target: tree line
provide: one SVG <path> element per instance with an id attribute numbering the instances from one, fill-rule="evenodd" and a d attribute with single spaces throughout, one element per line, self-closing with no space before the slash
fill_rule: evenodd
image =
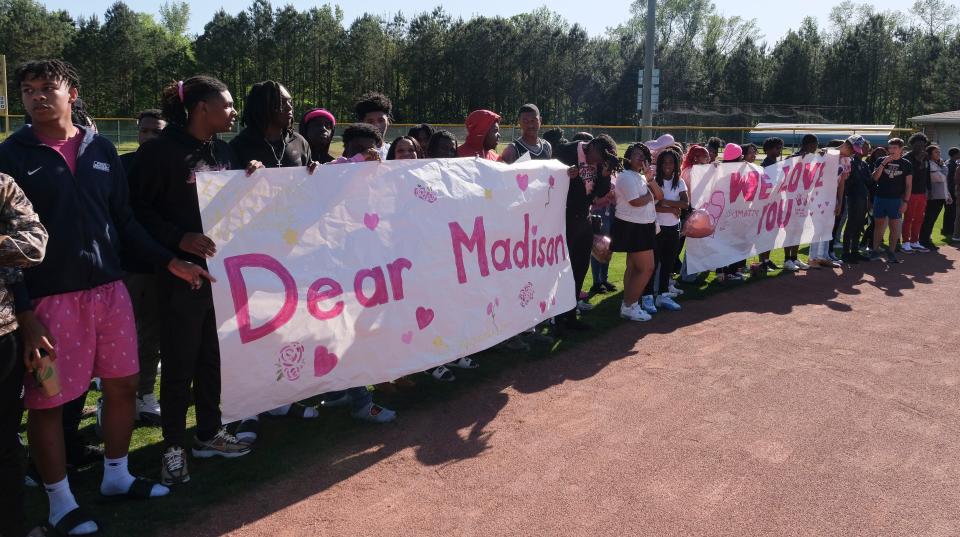
<path id="1" fill-rule="evenodd" d="M 637 100 L 638 70 L 643 67 L 646 0 L 638 0 L 602 35 L 593 36 L 546 7 L 511 17 L 453 17 L 440 7 L 409 17 L 365 14 L 348 23 L 338 5 L 325 5 L 304 10 L 257 0 L 238 15 L 219 10 L 197 36 L 188 34 L 190 11 L 187 2 L 163 3 L 157 16 L 135 12 L 122 2 L 114 3 L 103 15 L 74 18 L 64 11 L 51 11 L 35 0 L 0 0 L 0 45 L 11 70 L 18 62 L 37 57 L 61 57 L 76 65 L 84 82 L 80 92 L 93 115 L 127 117 L 157 104 L 162 86 L 195 73 L 213 74 L 228 84 L 239 103 L 251 84 L 268 78 L 283 82 L 292 93 L 297 111 L 321 105 L 346 118 L 357 95 L 376 89 L 392 97 L 397 122 L 461 122 L 469 110 L 486 107 L 511 116 L 524 102 L 537 102 L 547 123 L 637 124 Z M 704 125 L 739 125 L 745 121 L 771 119 L 903 124 L 911 115 L 960 109 L 960 34 L 953 20 L 955 8 L 941 0 L 917 0 L 908 12 L 879 12 L 870 5 L 844 1 L 833 8 L 827 29 L 809 17 L 773 45 L 762 42 L 758 20 L 723 16 L 711 0 L 663 0 L 658 3 L 656 61 L 661 73 L 659 124 L 692 120 Z M 10 84 L 11 112 L 21 112 L 17 88 Z"/>

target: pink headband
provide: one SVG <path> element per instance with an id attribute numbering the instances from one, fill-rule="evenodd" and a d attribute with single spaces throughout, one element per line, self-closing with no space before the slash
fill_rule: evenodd
<path id="1" fill-rule="evenodd" d="M 326 118 L 331 122 L 332 126 L 336 126 L 336 120 L 332 113 L 324 109 L 320 108 L 310 112 L 305 116 L 303 120 L 304 126 L 314 119 L 321 118 Z"/>
<path id="2" fill-rule="evenodd" d="M 180 98 L 181 103 L 185 104 L 184 99 L 184 83 L 181 79 L 181 81 L 178 81 L 177 85 L 179 100 Z"/>

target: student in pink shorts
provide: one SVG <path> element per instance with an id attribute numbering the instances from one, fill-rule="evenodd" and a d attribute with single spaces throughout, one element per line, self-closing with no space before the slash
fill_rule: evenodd
<path id="1" fill-rule="evenodd" d="M 30 376 L 26 376 L 25 406 L 29 409 L 28 430 L 31 451 L 49 500 L 48 524 L 62 534 L 83 535 L 98 532 L 98 524 L 78 507 L 67 480 L 61 406 L 84 393 L 93 375 L 101 377 L 104 397 L 103 426 L 105 445 L 104 475 L 100 488 L 101 495 L 146 498 L 166 495 L 170 489 L 130 474 L 127 468 L 127 454 L 136 412 L 135 402 L 138 380 L 136 330 L 130 298 L 122 281 L 121 248 L 199 287 L 210 275 L 200 267 L 177 258 L 153 240 L 132 216 L 124 168 L 111 141 L 71 122 L 71 104 L 78 99 L 79 78 L 71 65 L 56 59 L 22 64 L 15 72 L 23 104 L 33 120 L 0 144 L 0 171 L 12 175 L 31 202 L 50 236 L 44 263 L 24 271 L 24 281 L 13 286 L 27 369 L 36 367 L 42 355 L 49 355 L 57 368 L 62 392 L 51 397 L 44 396 Z"/>

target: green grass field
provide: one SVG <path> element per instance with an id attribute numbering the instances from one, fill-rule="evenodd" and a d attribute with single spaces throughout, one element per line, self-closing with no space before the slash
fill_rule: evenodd
<path id="1" fill-rule="evenodd" d="M 202 514 L 206 507 L 230 501 L 232 497 L 295 474 L 302 465 L 342 451 L 356 433 L 373 426 L 355 422 L 343 410 L 320 409 L 321 417 L 311 421 L 269 418 L 262 420 L 261 438 L 252 454 L 234 461 L 190 461 L 192 482 L 177 489 L 168 497 L 147 502 L 132 501 L 106 503 L 97 494 L 102 469 L 99 464 L 84 468 L 71 477 L 72 486 L 80 502 L 96 514 L 108 536 L 152 536 L 160 530 Z M 583 316 L 595 329 L 587 333 L 574 333 L 550 346 L 535 347 L 531 352 L 515 352 L 498 347 L 479 354 L 480 370 L 457 372 L 458 380 L 453 383 L 439 383 L 424 375 L 408 377 L 409 382 L 376 386 L 374 394 L 377 401 L 400 412 L 398 421 L 382 427 L 403 427 L 404 414 L 423 411 L 432 412 L 443 407 L 444 402 L 457 397 L 464 386 L 489 386 L 489 390 L 500 391 L 511 385 L 510 370 L 525 362 L 541 362 L 545 369 L 550 367 L 550 358 L 559 352 L 580 348 L 587 350 L 591 340 L 624 323 L 618 315 L 622 292 L 591 297 L 596 308 Z M 136 429 L 131 446 L 130 467 L 135 474 L 158 478 L 161 452 L 160 428 L 144 426 Z M 733 284 L 715 284 L 713 274 L 700 285 L 686 287 L 680 302 L 686 310 L 695 310 L 701 300 L 718 293 L 737 293 L 737 288 L 781 276 L 780 270 L 768 275 Z M 30 489 L 27 494 L 29 521 L 40 522 L 46 514 L 46 500 L 40 489 Z M 82 433 L 94 442 L 94 420 L 92 412 L 99 393 L 89 392 Z M 624 268 L 624 254 L 615 254 L 609 267 L 609 280 L 621 287 Z M 326 476 L 309 476 L 317 481 L 318 490 L 334 484 Z M 366 446 L 366 449 L 395 451 L 405 446 Z M 783 250 L 773 251 L 772 260 L 782 266 Z M 645 332 L 645 325 L 635 324 L 638 338 Z M 663 316 L 683 316 L 684 312 L 657 314 Z M 374 464 L 380 457 L 372 456 L 368 464 Z M 584 289 L 593 283 L 589 274 Z M 192 412 L 188 419 L 191 428 L 194 424 Z"/>

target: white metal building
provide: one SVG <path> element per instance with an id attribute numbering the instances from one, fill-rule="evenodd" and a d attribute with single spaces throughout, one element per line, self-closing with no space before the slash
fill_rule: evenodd
<path id="1" fill-rule="evenodd" d="M 960 110 L 911 117 L 907 120 L 916 125 L 930 138 L 931 142 L 938 144 L 944 149 L 944 154 L 946 153 L 946 149 L 952 147 L 960 147 Z"/>

